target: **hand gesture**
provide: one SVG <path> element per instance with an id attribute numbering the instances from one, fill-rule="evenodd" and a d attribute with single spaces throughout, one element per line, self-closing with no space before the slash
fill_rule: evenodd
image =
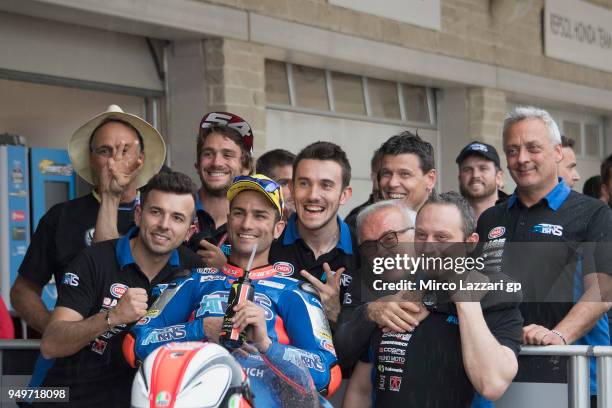
<path id="1" fill-rule="evenodd" d="M 227 261 L 226 255 L 222 252 L 220 248 L 204 239 L 199 242 L 199 249 L 197 253 L 202 259 L 205 264 L 210 267 L 221 269 Z"/>
<path id="2" fill-rule="evenodd" d="M 235 314 L 232 320 L 235 328 L 237 328 L 241 331 L 246 330 L 247 337 L 258 350 L 262 354 L 266 352 L 271 344 L 271 340 L 268 336 L 264 310 L 251 301 L 246 301 L 239 304 L 234 307 Z"/>
<path id="3" fill-rule="evenodd" d="M 126 187 L 136 178 L 143 165 L 143 160 L 140 154 L 140 150 L 138 141 L 127 147 L 125 141 L 121 141 L 114 151 L 114 155 L 108 159 L 106 166 L 103 167 L 99 176 L 100 185 L 98 186 L 101 194 L 106 193 L 117 196 L 121 196 Z"/>
<path id="4" fill-rule="evenodd" d="M 128 288 L 126 292 L 121 297 L 111 316 L 112 326 L 134 322 L 145 316 L 148 307 L 147 302 L 148 298 L 147 291 L 142 288 Z"/>
<path id="5" fill-rule="evenodd" d="M 333 323 L 336 322 L 341 309 L 340 298 L 340 282 L 342 274 L 345 270 L 343 266 L 336 271 L 332 271 L 328 263 L 324 263 L 323 268 L 326 276 L 326 280 L 325 284 L 308 272 L 303 270 L 299 273 L 314 286 L 318 293 L 326 315 L 329 321 Z"/>

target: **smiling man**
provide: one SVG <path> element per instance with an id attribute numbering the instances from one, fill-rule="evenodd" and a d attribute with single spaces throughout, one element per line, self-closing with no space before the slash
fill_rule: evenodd
<path id="1" fill-rule="evenodd" d="M 246 331 L 250 344 L 273 361 L 284 360 L 291 362 L 300 361 L 308 368 L 319 391 L 333 393 L 339 384 L 341 375 L 337 365 L 330 330 L 321 305 L 314 292 L 307 283 L 283 276 L 283 267 L 268 264 L 269 245 L 280 235 L 285 223 L 282 219 L 283 201 L 280 185 L 263 175 L 237 177 L 227 193 L 230 206 L 228 217 L 228 230 L 232 244 L 232 251 L 227 264 L 220 268 L 203 268 L 194 270 L 190 276 L 179 279 L 163 288 L 163 292 L 146 317 L 137 324 L 126 339 L 125 356 L 131 364 L 144 358 L 162 344 L 172 341 L 218 341 L 221 324 L 227 305 L 229 293 L 235 280 L 248 273 L 255 294 L 253 302 L 247 301 L 235 307 L 234 326 Z M 253 367 L 253 359 L 238 359 L 252 378 L 253 392 L 260 401 L 258 406 L 279 406 L 266 399 L 269 392 L 261 391 L 262 382 L 249 367 Z M 251 268 L 247 270 L 254 249 Z"/>
<path id="2" fill-rule="evenodd" d="M 43 387 L 70 387 L 70 407 L 90 407 L 129 406 L 129 397 L 134 371 L 125 364 L 120 350 L 126 327 L 146 314 L 152 287 L 159 283 L 171 281 L 188 269 L 201 265 L 199 257 L 181 245 L 187 235 L 194 211 L 194 201 L 192 183 L 189 177 L 180 173 L 160 173 L 151 179 L 141 193 L 141 206 L 135 209 L 136 228 L 120 239 L 106 241 L 92 246 L 79 254 L 68 267 L 58 288 L 58 301 L 41 341 L 41 352 L 45 358 L 56 358 L 48 373 L 44 373 Z"/>
<path id="3" fill-rule="evenodd" d="M 600 201 L 571 190 L 558 175 L 558 166 L 562 158 L 562 143 L 558 127 L 548 112 L 534 107 L 518 107 L 507 114 L 503 129 L 503 143 L 510 174 L 518 187 L 507 201 L 485 211 L 478 220 L 478 233 L 484 243 L 483 248 L 487 267 L 501 272 L 522 283 L 525 301 L 520 308 L 526 323 L 523 329 L 523 343 L 534 345 L 557 345 L 572 344 L 609 345 L 610 339 L 606 313 L 611 303 L 602 301 L 599 293 L 608 290 L 612 268 L 612 251 L 609 244 L 612 239 L 612 216 L 608 208 Z M 518 381 L 528 382 L 534 378 L 546 378 L 548 382 L 565 382 L 556 365 L 557 359 L 530 357 L 520 359 Z M 591 394 L 596 395 L 596 372 L 594 358 L 591 363 Z"/>
<path id="4" fill-rule="evenodd" d="M 461 195 L 468 200 L 477 220 L 484 210 L 493 206 L 500 200 L 506 199 L 508 196 L 504 192 L 499 190 L 502 180 L 503 172 L 500 167 L 500 160 L 497 151 L 493 146 L 480 142 L 473 142 L 464 147 L 458 156 L 456 160 L 459 170 L 458 178 Z"/>
<path id="5" fill-rule="evenodd" d="M 339 207 L 347 202 L 353 193 L 350 185 L 351 167 L 345 153 L 338 145 L 328 142 L 316 142 L 304 148 L 294 159 L 292 189 L 296 212 L 288 221 L 282 236 L 273 243 L 270 253 L 270 262 L 281 265 L 285 270 L 284 275 L 308 281 L 315 287 L 321 298 L 327 317 L 332 323 L 336 322 L 342 301 L 350 303 L 350 298 L 345 298 L 346 289 L 359 262 L 348 225 L 338 215 Z"/>
<path id="6" fill-rule="evenodd" d="M 383 199 L 401 199 L 407 206 L 415 211 L 419 210 L 433 190 L 436 182 L 437 174 L 435 168 L 434 151 L 432 145 L 407 130 L 400 134 L 392 137 L 379 147 L 382 155 L 382 163 L 379 176 L 379 186 Z"/>
<path id="7" fill-rule="evenodd" d="M 196 196 L 196 209 L 197 221 L 195 235 L 190 239 L 189 246 L 197 251 L 207 265 L 219 267 L 225 263 L 229 248 L 227 240 L 227 215 L 229 211 L 229 202 L 226 196 L 229 187 L 236 176 L 250 174 L 251 170 L 251 156 L 253 144 L 253 136 L 251 128 L 247 122 L 237 115 L 226 112 L 211 112 L 204 115 L 201 121 L 197 141 L 197 153 L 195 166 L 202 185 Z"/>

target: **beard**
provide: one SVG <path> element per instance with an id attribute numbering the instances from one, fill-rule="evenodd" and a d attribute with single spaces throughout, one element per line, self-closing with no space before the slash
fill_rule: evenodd
<path id="1" fill-rule="evenodd" d="M 211 196 L 218 197 L 222 197 L 226 196 L 227 192 L 232 184 L 231 181 L 219 187 L 212 186 L 207 183 L 203 180 L 202 181 L 202 188 L 206 194 Z"/>
<path id="2" fill-rule="evenodd" d="M 469 189 L 465 187 L 461 184 L 459 185 L 461 195 L 468 199 L 479 199 L 488 197 L 494 194 L 497 190 L 497 186 L 495 183 L 485 184 L 483 190 L 477 192 L 473 192 Z"/>

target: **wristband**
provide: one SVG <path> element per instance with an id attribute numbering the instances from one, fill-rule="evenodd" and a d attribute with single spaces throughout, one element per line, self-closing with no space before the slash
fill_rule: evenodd
<path id="1" fill-rule="evenodd" d="M 557 336 L 563 341 L 564 345 L 566 345 L 568 344 L 565 338 L 559 331 L 555 330 L 550 330 L 550 332 L 551 332 Z"/>
<path id="2" fill-rule="evenodd" d="M 112 329 L 111 321 L 110 320 L 110 313 L 114 308 L 115 307 L 111 307 L 106 309 L 105 319 L 107 324 L 107 331 L 111 331 Z"/>

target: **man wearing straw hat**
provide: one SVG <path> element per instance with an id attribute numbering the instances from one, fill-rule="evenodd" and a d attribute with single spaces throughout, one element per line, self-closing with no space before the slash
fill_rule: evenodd
<path id="1" fill-rule="evenodd" d="M 91 194 L 58 204 L 51 208 L 40 221 L 19 271 L 19 275 L 11 291 L 11 302 L 17 312 L 35 330 L 42 333 L 49 322 L 50 315 L 40 297 L 43 288 L 52 277 L 60 284 L 67 264 L 81 251 L 95 242 L 116 237 L 127 232 L 134 220 L 134 209 L 137 203 L 137 189 L 145 184 L 161 167 L 165 158 L 165 144 L 157 130 L 137 116 L 123 112 L 119 106 L 111 105 L 107 111 L 92 118 L 74 133 L 69 143 L 68 149 L 73 167 L 82 178 L 94 187 Z"/>

